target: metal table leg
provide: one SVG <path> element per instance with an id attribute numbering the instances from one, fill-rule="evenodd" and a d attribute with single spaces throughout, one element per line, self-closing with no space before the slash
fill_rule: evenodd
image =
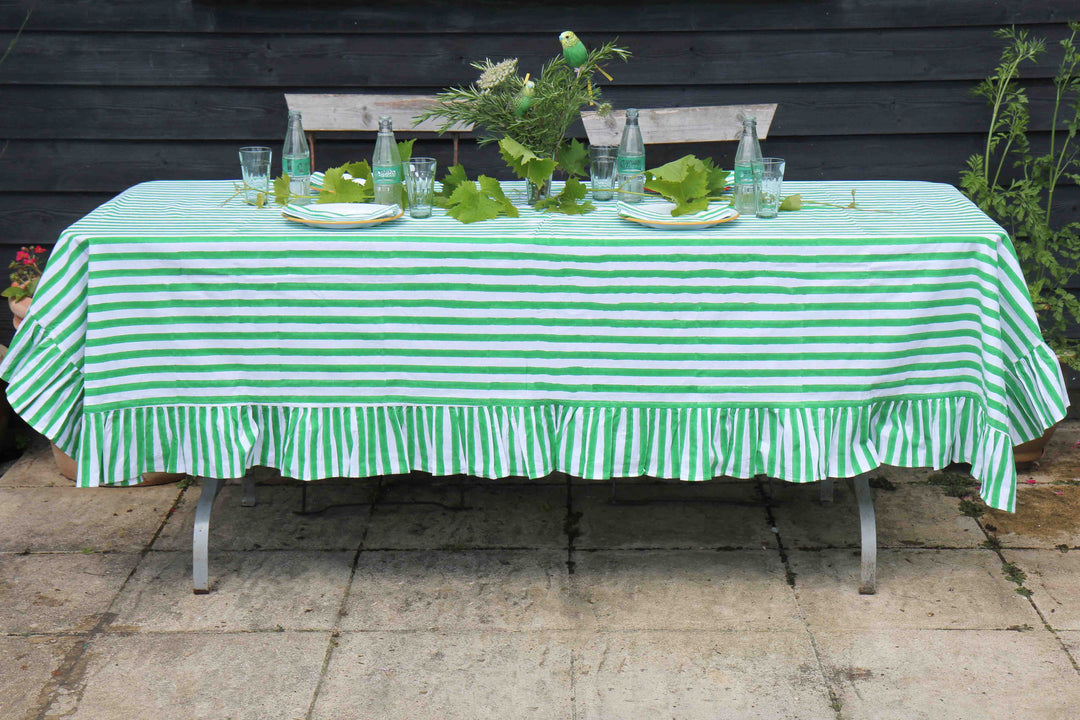
<path id="1" fill-rule="evenodd" d="M 242 492 L 241 507 L 252 507 L 256 506 L 256 500 L 255 479 L 249 470 L 242 480 Z"/>
<path id="2" fill-rule="evenodd" d="M 871 490 L 868 483 L 870 473 L 865 473 L 852 479 L 859 509 L 861 533 L 861 580 L 859 590 L 860 594 L 876 594 L 876 521 Z"/>
<path id="3" fill-rule="evenodd" d="M 208 577 L 208 556 L 209 524 L 213 503 L 224 485 L 224 480 L 219 478 L 203 478 L 202 490 L 195 513 L 193 537 L 193 590 L 195 594 L 204 594 L 209 592 Z"/>
<path id="4" fill-rule="evenodd" d="M 820 502 L 823 504 L 831 504 L 834 499 L 834 481 L 830 477 L 821 481 L 820 488 Z"/>

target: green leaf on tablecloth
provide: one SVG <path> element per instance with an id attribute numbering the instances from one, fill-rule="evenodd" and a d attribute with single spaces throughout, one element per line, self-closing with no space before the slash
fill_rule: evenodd
<path id="1" fill-rule="evenodd" d="M 350 202 L 359 203 L 372 201 L 374 197 L 373 187 L 374 185 L 370 165 L 366 160 L 347 164 L 326 170 L 317 203 L 346 203 Z"/>
<path id="2" fill-rule="evenodd" d="M 501 213 L 516 217 L 517 210 L 504 194 L 495 179 L 485 176 L 479 176 L 480 188 L 473 182 L 462 183 L 454 190 L 447 204 L 448 214 L 466 224 L 495 218 Z"/>
<path id="3" fill-rule="evenodd" d="M 399 153 L 401 162 L 404 163 L 411 159 L 413 146 L 415 142 L 416 138 L 397 142 L 397 146 Z"/>
<path id="4" fill-rule="evenodd" d="M 446 175 L 442 181 L 442 190 L 435 197 L 434 204 L 439 207 L 446 208 L 453 193 L 460 185 L 469 182 L 463 165 L 459 164 L 455 164 L 449 168 Z"/>
<path id="5" fill-rule="evenodd" d="M 666 199 L 676 204 L 671 214 L 675 217 L 707 210 L 709 203 L 709 171 L 704 162 L 692 155 L 687 155 L 645 173 L 645 188 L 656 192 Z"/>
<path id="6" fill-rule="evenodd" d="M 556 165 L 555 160 L 548 158 L 541 158 L 527 148 L 511 138 L 504 138 L 499 141 L 500 153 L 511 169 L 519 177 L 530 181 L 535 185 L 540 186 L 548 181 Z"/>
<path id="7" fill-rule="evenodd" d="M 273 180 L 273 189 L 275 198 L 275 202 L 279 205 L 284 206 L 290 202 L 290 177 L 287 173 Z"/>
<path id="8" fill-rule="evenodd" d="M 519 217 L 518 210 L 504 193 L 498 180 L 489 176 L 481 175 L 478 179 L 481 191 L 487 194 L 487 196 L 499 204 L 501 212 L 510 217 Z"/>
<path id="9" fill-rule="evenodd" d="M 595 205 L 588 201 L 578 203 L 587 196 L 587 187 L 575 178 L 570 178 L 561 192 L 557 195 L 543 199 L 535 204 L 535 209 L 562 213 L 569 215 L 581 215 L 596 210 Z"/>
<path id="10" fill-rule="evenodd" d="M 802 209 L 802 198 L 801 194 L 796 194 L 785 197 L 779 206 L 779 211 L 796 211 Z"/>
<path id="11" fill-rule="evenodd" d="M 587 167 L 589 155 L 585 145 L 576 139 L 572 139 L 570 143 L 561 146 L 556 154 L 557 165 L 570 176 L 585 177 L 588 173 Z"/>

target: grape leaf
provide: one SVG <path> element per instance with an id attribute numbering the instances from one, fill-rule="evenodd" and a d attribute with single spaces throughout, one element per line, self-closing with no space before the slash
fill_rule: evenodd
<path id="1" fill-rule="evenodd" d="M 659 194 L 676 205 L 671 214 L 676 217 L 706 210 L 709 203 L 709 175 L 707 165 L 693 155 L 687 155 L 652 170 L 646 171 L 645 187 Z"/>
<path id="2" fill-rule="evenodd" d="M 348 163 L 339 167 L 329 169 L 325 172 L 322 186 L 317 203 L 366 202 L 374 200 L 374 193 L 372 173 L 369 163 L 365 161 Z M 347 173 L 351 178 L 344 178 Z"/>
<path id="3" fill-rule="evenodd" d="M 397 141 L 397 147 L 400 155 L 400 159 L 402 163 L 406 162 L 412 158 L 412 149 L 415 142 L 415 138 L 404 141 Z"/>
<path id="4" fill-rule="evenodd" d="M 584 144 L 576 139 L 572 139 L 569 145 L 561 145 L 556 155 L 557 165 L 570 176 L 584 177 L 588 174 L 587 169 L 589 155 Z"/>
<path id="5" fill-rule="evenodd" d="M 779 206 L 779 211 L 796 211 L 802 209 L 802 199 L 801 194 L 796 194 L 785 197 Z"/>
<path id="6" fill-rule="evenodd" d="M 519 217 L 518 210 L 506 196 L 503 191 L 498 180 L 482 174 L 478 179 L 481 191 L 485 193 L 499 205 L 501 212 L 506 215 L 512 217 Z"/>
<path id="7" fill-rule="evenodd" d="M 442 189 L 438 199 L 447 200 L 452 196 L 455 189 L 462 184 L 468 182 L 468 179 L 464 167 L 460 164 L 456 164 L 448 169 L 446 176 L 442 179 Z M 446 205 L 440 205 L 442 208 Z"/>
<path id="8" fill-rule="evenodd" d="M 499 140 L 500 153 L 511 169 L 518 177 L 531 181 L 534 185 L 541 186 L 550 178 L 555 166 L 555 160 L 541 158 L 527 148 L 509 137 Z"/>
<path id="9" fill-rule="evenodd" d="M 706 168 L 707 175 L 708 191 L 709 196 L 716 196 L 724 193 L 728 185 L 727 180 L 729 172 L 719 168 L 711 158 L 703 158 L 702 161 Z"/>
<path id="10" fill-rule="evenodd" d="M 288 204 L 290 196 L 290 177 L 287 173 L 273 180 L 273 189 L 276 203 L 281 206 Z"/>
<path id="11" fill-rule="evenodd" d="M 575 178 L 570 178 L 561 192 L 557 195 L 543 199 L 535 205 L 535 209 L 562 213 L 569 215 L 579 215 L 588 213 L 596 209 L 594 204 L 588 201 L 579 204 L 578 200 L 583 200 L 587 194 L 587 187 Z"/>
<path id="12" fill-rule="evenodd" d="M 471 181 L 458 186 L 451 195 L 448 210 L 448 214 L 465 224 L 492 219 L 498 216 L 501 207 L 499 203 L 478 190 L 476 184 Z"/>

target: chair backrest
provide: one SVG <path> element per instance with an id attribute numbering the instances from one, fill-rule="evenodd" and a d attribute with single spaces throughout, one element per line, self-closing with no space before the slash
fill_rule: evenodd
<path id="1" fill-rule="evenodd" d="M 639 109 L 639 120 L 644 144 L 729 141 L 738 140 L 741 134 L 743 116 L 756 116 L 759 139 L 766 139 L 778 104 L 757 104 L 753 105 L 711 106 L 646 109 Z M 625 118 L 625 111 L 614 111 L 604 118 L 594 111 L 585 111 L 581 114 L 590 145 L 619 145 Z"/>
<path id="2" fill-rule="evenodd" d="M 405 131 L 409 133 L 437 133 L 442 122 L 428 119 L 413 128 L 414 118 L 430 107 L 435 100 L 434 96 L 374 94 L 333 94 L 285 93 L 285 99 L 289 110 L 301 110 L 303 124 L 314 154 L 315 133 L 334 132 L 378 132 L 379 116 L 387 115 L 391 117 L 396 132 Z M 447 131 L 453 141 L 454 163 L 457 163 L 459 136 L 471 132 L 472 127 L 457 125 Z"/>

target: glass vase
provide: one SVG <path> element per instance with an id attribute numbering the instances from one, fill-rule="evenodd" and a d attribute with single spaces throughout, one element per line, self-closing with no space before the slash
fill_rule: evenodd
<path id="1" fill-rule="evenodd" d="M 526 189 L 527 203 L 530 205 L 535 205 L 540 201 L 551 196 L 551 191 L 552 177 L 549 175 L 545 181 L 539 185 L 536 184 L 530 180 L 526 178 Z"/>

